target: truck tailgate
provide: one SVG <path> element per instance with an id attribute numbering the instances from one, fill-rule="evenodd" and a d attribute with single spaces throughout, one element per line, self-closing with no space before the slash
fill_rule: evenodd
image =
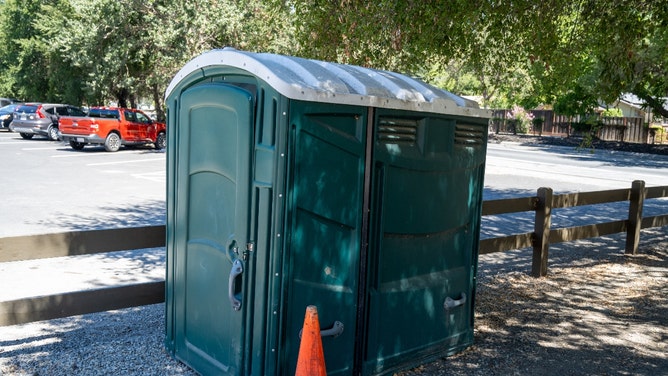
<path id="1" fill-rule="evenodd" d="M 88 135 L 94 132 L 90 126 L 94 122 L 93 119 L 86 117 L 61 117 L 59 121 L 59 129 L 62 134 L 73 135 Z"/>

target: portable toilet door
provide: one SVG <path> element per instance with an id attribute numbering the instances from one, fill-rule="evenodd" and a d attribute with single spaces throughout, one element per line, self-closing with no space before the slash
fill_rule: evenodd
<path id="1" fill-rule="evenodd" d="M 204 374 L 244 375 L 244 366 L 246 315 L 249 305 L 243 301 L 244 256 L 249 235 L 251 153 L 254 110 L 253 94 L 238 87 L 218 83 L 200 85 L 181 92 L 179 110 L 175 114 L 178 118 L 178 133 L 173 131 L 174 141 L 171 151 L 179 162 L 171 167 L 176 171 L 170 182 L 173 186 L 170 203 L 175 209 L 171 214 L 174 226 L 171 233 L 172 260 L 174 277 L 180 281 L 169 286 L 175 299 L 171 313 L 179 322 L 171 327 L 175 356 Z"/>
<path id="2" fill-rule="evenodd" d="M 285 328 L 281 366 L 282 374 L 294 374 L 300 342 L 294 334 L 299 332 L 303 324 L 305 308 L 310 305 L 317 306 L 328 375 L 353 375 L 356 352 L 363 336 L 358 331 L 358 310 L 365 224 L 365 178 L 368 138 L 368 111 L 365 107 L 336 104 L 292 101 L 290 109 L 291 141 L 289 147 L 288 169 L 291 173 L 286 186 L 287 203 L 286 223 L 285 282 L 286 290 L 284 306 Z"/>
<path id="3" fill-rule="evenodd" d="M 457 352 L 473 343 L 473 305 L 483 184 L 487 125 L 485 119 L 448 115 L 393 110 L 381 108 L 374 111 L 375 124 L 370 215 L 370 232 L 366 271 L 366 321 L 364 374 L 384 374 Z"/>

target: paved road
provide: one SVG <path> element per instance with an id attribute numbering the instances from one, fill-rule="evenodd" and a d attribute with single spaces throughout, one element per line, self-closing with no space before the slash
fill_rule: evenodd
<path id="1" fill-rule="evenodd" d="M 647 186 L 657 186 L 668 185 L 668 156 L 610 151 L 612 150 L 579 151 L 572 147 L 550 146 L 541 145 L 525 146 L 515 143 L 488 144 L 488 151 L 485 181 L 485 199 L 511 197 L 519 195 L 534 194 L 539 187 L 550 187 L 557 193 L 584 192 L 631 187 L 632 180 L 644 180 Z"/>
<path id="2" fill-rule="evenodd" d="M 115 153 L 107 153 L 100 147 L 86 147 L 83 152 L 74 151 L 65 144 L 44 139 L 22 140 L 18 134 L 0 131 L 0 173 L 3 198 L 0 205 L 0 237 L 97 228 L 127 227 L 165 223 L 165 152 L 150 148 L 124 149 Z M 527 146 L 506 142 L 499 144 L 489 144 L 484 197 L 490 199 L 534 195 L 540 186 L 552 187 L 555 193 L 581 192 L 631 187 L 632 180 L 645 179 L 647 186 L 668 185 L 668 156 L 637 154 L 603 150 L 579 152 L 573 148 L 541 145 Z M 493 218 L 495 224 L 482 227 L 486 234 L 508 233 L 515 230 L 531 229 L 528 219 L 513 219 L 509 224 Z M 564 224 L 587 218 L 594 220 L 615 214 L 607 209 L 601 209 L 593 214 L 584 215 L 565 212 L 558 219 Z M 647 211 L 664 210 L 668 204 L 664 201 L 648 205 Z"/>
<path id="3" fill-rule="evenodd" d="M 165 153 L 149 147 L 124 150 L 114 153 L 105 152 L 102 147 L 87 147 L 82 151 L 74 151 L 66 144 L 43 139 L 23 140 L 18 134 L 1 131 L 0 136 L 0 171 L 2 196 L 0 215 L 0 237 L 99 228 L 128 227 L 165 222 Z"/>

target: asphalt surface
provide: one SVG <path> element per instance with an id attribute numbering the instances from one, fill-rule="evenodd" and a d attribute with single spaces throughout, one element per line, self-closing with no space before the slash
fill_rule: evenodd
<path id="1" fill-rule="evenodd" d="M 114 153 L 107 152 L 101 147 L 87 147 L 80 151 L 72 150 L 68 144 L 36 137 L 31 140 L 24 140 L 16 133 L 0 131 L 0 171 L 2 196 L 0 215 L 0 237 L 49 233 L 56 232 L 162 224 L 165 220 L 165 150 L 155 150 L 150 146 L 130 149 L 124 148 Z"/>

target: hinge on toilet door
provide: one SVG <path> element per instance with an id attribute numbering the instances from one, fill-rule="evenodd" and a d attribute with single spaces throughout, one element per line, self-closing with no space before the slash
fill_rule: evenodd
<path id="1" fill-rule="evenodd" d="M 246 244 L 246 248 L 244 251 L 243 256 L 243 260 L 245 261 L 247 260 L 249 255 L 254 251 L 254 243 L 252 242 L 250 242 Z"/>

